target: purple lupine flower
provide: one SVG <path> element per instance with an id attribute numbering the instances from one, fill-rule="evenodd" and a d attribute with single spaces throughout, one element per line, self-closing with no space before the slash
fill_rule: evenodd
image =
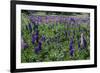
<path id="1" fill-rule="evenodd" d="M 70 21 L 72 25 L 75 24 L 75 18 L 71 17 L 73 18 L 70 18 Z"/>
<path id="2" fill-rule="evenodd" d="M 71 38 L 69 47 L 70 49 L 70 56 L 73 56 L 74 54 L 73 42 L 73 38 L 72 40 Z"/>
<path id="3" fill-rule="evenodd" d="M 73 17 L 72 16 L 71 21 L 75 22 L 75 19 L 77 18 Z"/>
<path id="4" fill-rule="evenodd" d="M 37 55 L 40 51 L 41 49 L 38 45 L 37 48 L 36 46 L 34 50 Z"/>
<path id="5" fill-rule="evenodd" d="M 44 17 L 46 18 L 46 24 L 48 24 L 49 18 L 49 16 Z"/>
<path id="6" fill-rule="evenodd" d="M 31 33 L 32 32 L 32 28 L 31 24 L 28 25 L 30 32 Z"/>
<path id="7" fill-rule="evenodd" d="M 32 35 L 32 44 L 34 44 L 36 39 L 35 35 Z"/>
<path id="8" fill-rule="evenodd" d="M 35 17 L 35 21 L 34 22 L 36 26 L 38 23 L 37 17 Z"/>
<path id="9" fill-rule="evenodd" d="M 33 33 L 32 38 L 32 42 L 34 45 L 35 39 L 38 43 L 38 32 L 37 30 L 35 36 Z"/>
<path id="10" fill-rule="evenodd" d="M 62 21 L 62 16 L 60 16 L 60 23 L 62 23 L 63 19 Z"/>
<path id="11" fill-rule="evenodd" d="M 42 43 L 43 42 L 39 41 L 38 45 L 35 49 L 35 53 L 37 54 L 41 51 L 42 47 Z"/>
<path id="12" fill-rule="evenodd" d="M 83 47 L 86 48 L 87 44 L 86 40 L 83 36 L 83 43 L 84 43 Z"/>
<path id="13" fill-rule="evenodd" d="M 70 56 L 73 57 L 74 53 L 74 48 L 70 50 Z"/>
<path id="14" fill-rule="evenodd" d="M 38 25 L 39 24 L 39 20 L 37 15 L 36 17 L 35 24 Z"/>
<path id="15" fill-rule="evenodd" d="M 68 25 L 69 23 L 68 24 L 69 18 L 67 17 L 66 16 L 65 20 Z"/>
<path id="16" fill-rule="evenodd" d="M 69 16 L 65 19 L 67 20 L 67 24 L 71 24 L 71 21 Z"/>
<path id="17" fill-rule="evenodd" d="M 29 17 L 30 20 L 33 24 L 35 20 L 35 19 L 33 15 L 32 15 L 30 16 Z"/>
<path id="18" fill-rule="evenodd" d="M 58 16 L 56 16 L 56 26 L 58 24 L 59 20 Z"/>
<path id="19" fill-rule="evenodd" d="M 38 16 L 38 22 L 41 22 L 41 16 Z"/>

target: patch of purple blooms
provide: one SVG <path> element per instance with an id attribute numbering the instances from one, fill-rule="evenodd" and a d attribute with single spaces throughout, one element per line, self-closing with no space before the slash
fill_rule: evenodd
<path id="1" fill-rule="evenodd" d="M 69 24 L 74 25 L 72 24 L 76 25 L 81 23 L 82 24 L 89 24 L 90 20 L 90 18 L 88 16 L 84 17 L 80 16 L 82 17 L 72 16 L 47 16 L 49 15 L 45 16 L 40 16 L 33 15 L 29 16 L 30 21 L 33 23 L 37 24 L 41 24 L 46 23 L 46 24 L 50 23 L 48 24 L 52 23 L 50 24 L 55 23 L 62 23 Z"/>
<path id="2" fill-rule="evenodd" d="M 73 38 L 71 38 L 69 46 L 70 50 L 70 56 L 73 57 L 74 55 L 74 51 L 73 42 Z"/>
<path id="3" fill-rule="evenodd" d="M 35 40 L 38 44 L 39 45 L 35 47 L 34 50 L 37 55 L 42 49 L 42 42 L 45 41 L 45 36 L 43 34 L 40 40 L 39 39 L 39 32 L 37 30 L 36 33 L 32 35 L 32 44 L 35 44 Z M 39 40 L 39 41 L 38 42 L 38 40 Z"/>
<path id="4" fill-rule="evenodd" d="M 32 36 L 32 43 L 34 44 L 36 40 L 38 43 L 38 36 L 39 38 L 38 32 L 37 30 L 35 36 L 33 33 Z"/>

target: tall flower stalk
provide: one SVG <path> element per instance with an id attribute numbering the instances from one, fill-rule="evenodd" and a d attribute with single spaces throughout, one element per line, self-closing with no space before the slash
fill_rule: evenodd
<path id="1" fill-rule="evenodd" d="M 69 48 L 70 52 L 70 56 L 73 57 L 74 55 L 74 51 L 73 42 L 73 38 L 71 38 L 69 46 L 70 50 Z"/>

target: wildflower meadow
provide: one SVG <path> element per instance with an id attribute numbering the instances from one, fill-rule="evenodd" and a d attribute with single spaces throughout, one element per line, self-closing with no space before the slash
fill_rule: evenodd
<path id="1" fill-rule="evenodd" d="M 38 62 L 42 62 L 59 61 L 67 61 L 65 62 L 72 60 L 86 60 L 90 59 L 90 14 L 88 13 L 64 12 L 45 11 L 44 11 L 26 10 L 21 10 L 21 45 L 21 62 L 23 63 Z"/>

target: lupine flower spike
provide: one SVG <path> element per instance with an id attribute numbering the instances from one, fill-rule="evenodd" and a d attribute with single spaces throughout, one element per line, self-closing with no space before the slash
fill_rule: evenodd
<path id="1" fill-rule="evenodd" d="M 35 35 L 33 33 L 32 35 L 32 44 L 34 44 L 36 39 Z"/>
<path id="2" fill-rule="evenodd" d="M 73 57 L 74 53 L 73 42 L 73 37 L 70 41 L 70 46 L 69 44 L 70 52 L 70 56 Z"/>
<path id="3" fill-rule="evenodd" d="M 37 54 L 41 51 L 42 47 L 42 43 L 43 42 L 39 41 L 38 45 L 35 49 L 35 53 Z"/>

